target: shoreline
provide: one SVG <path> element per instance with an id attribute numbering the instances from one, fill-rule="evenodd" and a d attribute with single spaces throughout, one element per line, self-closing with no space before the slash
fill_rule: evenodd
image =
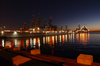
<path id="1" fill-rule="evenodd" d="M 14 34 L 13 32 L 7 32 L 2 35 L 0 33 L 0 38 L 21 38 L 34 37 L 40 37 L 47 36 L 51 36 L 55 35 L 53 36 L 58 35 L 63 35 L 68 34 L 66 35 L 71 34 L 82 34 L 80 33 L 46 33 L 48 34 L 44 33 L 18 33 Z"/>
<path id="2" fill-rule="evenodd" d="M 67 33 L 46 33 L 48 34 L 44 33 L 16 33 L 18 34 L 10 33 L 4 33 L 4 35 L 0 35 L 0 38 L 23 38 L 32 37 L 36 37 L 49 36 L 56 35 L 60 35 L 69 34 Z"/>

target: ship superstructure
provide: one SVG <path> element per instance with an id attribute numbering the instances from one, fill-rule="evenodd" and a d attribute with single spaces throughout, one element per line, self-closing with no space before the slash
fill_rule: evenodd
<path id="1" fill-rule="evenodd" d="M 89 31 L 85 24 L 81 27 L 83 28 L 80 28 L 80 24 L 79 24 L 77 29 L 76 27 L 75 33 L 87 33 Z"/>

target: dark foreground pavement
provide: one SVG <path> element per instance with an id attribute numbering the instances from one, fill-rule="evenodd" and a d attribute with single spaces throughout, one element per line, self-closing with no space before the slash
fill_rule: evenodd
<path id="1" fill-rule="evenodd" d="M 14 60 L 12 60 L 12 58 L 18 56 L 18 54 L 15 54 L 4 50 L 0 50 L 0 66 L 17 66 L 14 64 Z M 24 63 L 17 65 L 20 66 L 56 66 L 56 65 L 49 63 L 36 60 L 32 59 Z M 19 58 L 15 60 L 21 59 Z"/>

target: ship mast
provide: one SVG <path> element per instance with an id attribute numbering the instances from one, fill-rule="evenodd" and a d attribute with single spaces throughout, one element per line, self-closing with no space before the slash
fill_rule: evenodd
<path id="1" fill-rule="evenodd" d="M 78 23 L 78 27 L 80 31 L 80 23 Z"/>
<path id="2" fill-rule="evenodd" d="M 33 14 L 33 18 L 30 25 L 32 28 L 35 27 L 35 22 L 36 18 L 35 20 L 34 16 Z"/>
<path id="3" fill-rule="evenodd" d="M 43 22 L 43 27 L 47 26 L 46 25 L 45 22 L 46 24 L 45 18 Z"/>
<path id="4" fill-rule="evenodd" d="M 37 19 L 37 23 L 36 21 L 37 27 L 41 27 L 41 20 L 40 13 L 38 13 L 39 15 Z"/>
<path id="5" fill-rule="evenodd" d="M 61 25 L 61 30 L 63 30 L 63 25 Z"/>
<path id="6" fill-rule="evenodd" d="M 66 30 L 67 28 L 67 23 L 65 28 Z"/>
<path id="7" fill-rule="evenodd" d="M 51 23 L 52 19 L 51 18 L 53 17 L 50 17 L 49 22 L 48 21 L 49 25 L 50 29 L 53 25 Z"/>

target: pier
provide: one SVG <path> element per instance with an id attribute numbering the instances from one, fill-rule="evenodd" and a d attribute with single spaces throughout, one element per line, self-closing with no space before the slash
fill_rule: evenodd
<path id="1" fill-rule="evenodd" d="M 9 49 L 3 48 L 1 46 L 2 50 L 13 53 L 19 55 L 27 57 L 33 59 L 43 62 L 45 62 L 57 65 L 58 66 L 74 66 L 72 65 L 77 66 L 100 66 L 100 63 L 93 62 L 91 65 L 86 65 L 77 63 L 77 60 L 67 58 L 59 57 L 48 55 L 41 54 L 33 55 L 26 51 L 16 50 L 12 50 L 10 47 Z"/>

